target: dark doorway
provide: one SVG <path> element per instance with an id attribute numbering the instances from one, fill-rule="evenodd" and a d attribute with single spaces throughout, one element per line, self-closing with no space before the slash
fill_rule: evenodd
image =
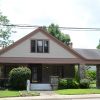
<path id="1" fill-rule="evenodd" d="M 31 77 L 31 82 L 34 83 L 41 83 L 42 81 L 42 64 L 30 64 L 29 66 L 31 70 L 31 74 L 32 72 Z"/>

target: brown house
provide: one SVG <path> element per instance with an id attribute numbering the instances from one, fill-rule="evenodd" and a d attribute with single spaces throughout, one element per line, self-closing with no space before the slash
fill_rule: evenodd
<path id="1" fill-rule="evenodd" d="M 8 74 L 11 69 L 20 65 L 26 66 L 30 68 L 32 72 L 31 79 L 31 84 L 34 83 L 38 83 L 38 85 L 41 83 L 45 85 L 41 87 L 45 88 L 46 84 L 49 84 L 50 82 L 50 76 L 58 76 L 62 78 L 74 78 L 75 72 L 75 65 L 78 65 L 79 73 L 80 78 L 84 78 L 84 66 L 87 65 L 96 65 L 97 67 L 97 86 L 99 89 L 100 85 L 100 50 L 90 49 L 74 49 L 68 46 L 67 46 L 51 35 L 47 32 L 40 28 L 39 28 L 34 31 L 30 33 L 13 44 L 5 48 L 0 51 L 0 79 L 3 79 L 8 78 Z M 33 85 L 32 87 L 34 87 Z"/>

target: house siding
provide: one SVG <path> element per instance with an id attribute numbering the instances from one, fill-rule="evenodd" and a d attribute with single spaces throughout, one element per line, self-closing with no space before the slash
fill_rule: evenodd
<path id="1" fill-rule="evenodd" d="M 26 40 L 20 44 L 4 53 L 4 54 L 1 55 L 1 57 L 27 57 L 42 58 L 76 58 L 75 55 L 71 54 L 71 52 L 66 50 L 58 44 L 52 40 L 44 34 L 41 32 L 39 32 L 37 33 L 30 38 Z M 45 39 L 49 40 L 49 53 L 31 53 L 30 47 L 31 49 L 30 41 L 33 39 Z"/>

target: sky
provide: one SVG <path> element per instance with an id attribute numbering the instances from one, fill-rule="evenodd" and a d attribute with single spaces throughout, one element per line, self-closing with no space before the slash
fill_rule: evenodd
<path id="1" fill-rule="evenodd" d="M 96 28 L 96 27 L 100 28 L 100 0 L 0 0 L 0 11 L 4 14 L 2 15 L 6 15 L 10 21 L 11 24 L 24 24 L 35 25 L 44 26 L 42 25 L 48 26 L 52 23 L 57 24 L 61 27 L 92 27 Z M 76 48 L 80 48 L 95 49 L 99 42 L 100 36 L 100 31 L 80 31 L 64 30 L 60 30 L 66 34 L 69 34 L 73 43 L 73 47 Z M 34 30 L 35 29 L 23 29 L 15 28 L 12 30 L 16 31 L 16 32 L 12 34 L 11 39 L 13 39 L 15 41 L 27 34 Z"/>

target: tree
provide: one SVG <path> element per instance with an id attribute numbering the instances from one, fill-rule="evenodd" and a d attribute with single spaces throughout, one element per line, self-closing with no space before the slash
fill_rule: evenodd
<path id="1" fill-rule="evenodd" d="M 9 39 L 11 35 L 12 31 L 11 32 L 12 26 L 8 26 L 9 22 L 10 22 L 7 18 L 7 16 L 2 15 L 1 11 L 0 13 L 0 47 L 4 48 L 5 47 L 6 47 L 12 43 L 13 41 Z"/>
<path id="2" fill-rule="evenodd" d="M 95 48 L 100 49 L 100 41 L 99 39 L 99 43 L 97 47 Z"/>
<path id="3" fill-rule="evenodd" d="M 52 23 L 51 26 L 50 24 L 48 28 L 47 29 L 44 25 L 42 28 L 49 32 L 49 33 L 55 37 L 59 40 L 68 45 L 69 45 L 69 44 L 71 40 L 69 35 L 67 34 L 62 33 L 59 28 L 59 26 Z"/>

